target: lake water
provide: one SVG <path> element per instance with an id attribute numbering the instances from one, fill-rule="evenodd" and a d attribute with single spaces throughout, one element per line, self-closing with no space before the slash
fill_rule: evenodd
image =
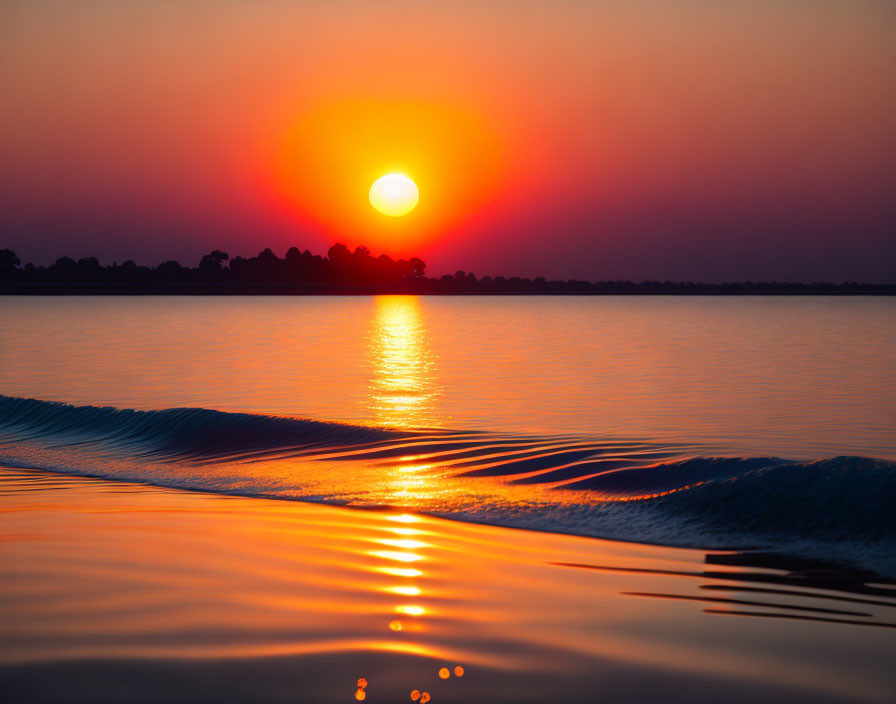
<path id="1" fill-rule="evenodd" d="M 0 351 L 0 459 L 8 465 L 120 478 L 191 489 L 364 506 L 388 506 L 479 522 L 688 547 L 750 546 L 854 562 L 896 575 L 896 362 L 896 299 L 868 297 L 386 297 L 184 297 L 6 298 L 1 301 L 4 333 Z"/>
<path id="2" fill-rule="evenodd" d="M 869 584 L 867 575 L 749 553 L 682 550 L 474 525 L 414 515 L 182 491 L 0 467 L 0 670 L 0 694 L 5 702 L 149 703 L 354 702 L 358 679 L 367 681 L 365 702 L 412 702 L 411 692 L 430 692 L 433 704 L 597 701 L 606 704 L 661 701 L 670 704 L 751 704 L 761 701 L 795 704 L 890 704 L 896 681 L 892 666 L 896 584 Z"/>
<path id="3" fill-rule="evenodd" d="M 319 702 L 370 701 L 501 702 L 594 701 L 886 703 L 892 701 L 896 576 L 896 298 L 600 297 L 565 298 L 265 297 L 4 298 L 0 310 L 0 700 L 37 702 Z"/>
<path id="4" fill-rule="evenodd" d="M 544 434 L 576 434 L 707 445 L 724 454 L 770 454 L 803 459 L 855 454 L 896 460 L 896 298 L 854 297 L 385 297 L 8 297 L 0 299 L 0 393 L 11 396 L 122 408 L 151 409 L 199 407 L 407 428 L 418 427 Z"/>

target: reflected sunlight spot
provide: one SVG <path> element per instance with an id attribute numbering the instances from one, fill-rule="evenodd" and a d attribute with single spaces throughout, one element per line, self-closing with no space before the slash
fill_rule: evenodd
<path id="1" fill-rule="evenodd" d="M 366 678 L 361 677 L 357 682 L 357 687 L 360 689 L 364 689 L 367 687 L 368 683 L 366 679 Z"/>
<path id="2" fill-rule="evenodd" d="M 403 630 L 403 626 L 401 622 L 397 620 L 394 620 L 389 623 L 389 627 L 391 631 L 399 632 Z"/>
<path id="3" fill-rule="evenodd" d="M 420 699 L 421 695 L 420 691 L 415 689 L 411 691 L 410 696 L 411 700 L 415 702 L 416 702 Z"/>
<path id="4" fill-rule="evenodd" d="M 366 697 L 366 692 L 362 689 L 358 689 L 355 694 L 355 698 L 359 701 L 363 701 Z"/>
<path id="5" fill-rule="evenodd" d="M 415 616 L 419 616 L 425 613 L 425 609 L 421 606 L 417 605 L 402 605 L 395 608 L 398 613 L 403 613 L 409 615 Z"/>
<path id="6" fill-rule="evenodd" d="M 431 469 L 434 465 L 431 463 L 426 464 L 410 464 L 412 465 L 403 464 L 399 467 L 399 471 L 406 473 L 414 473 L 422 471 L 427 469 Z"/>
<path id="7" fill-rule="evenodd" d="M 410 505 L 416 500 L 433 498 L 438 488 L 436 480 L 430 476 L 423 476 L 413 473 L 408 473 L 401 467 L 392 469 L 393 476 L 390 484 L 393 490 L 391 494 L 386 494 L 386 500 L 395 503 L 402 503 Z"/>
<path id="8" fill-rule="evenodd" d="M 386 591 L 407 596 L 417 596 L 421 594 L 421 588 L 414 586 L 394 586 L 392 587 L 386 587 L 385 590 Z"/>
<path id="9" fill-rule="evenodd" d="M 457 665 L 454 670 L 454 674 L 458 677 L 462 677 L 464 674 L 464 669 L 461 665 Z"/>
<path id="10" fill-rule="evenodd" d="M 412 528 L 395 527 L 391 527 L 387 529 L 395 534 L 408 536 L 415 535 L 419 535 L 424 532 L 418 529 Z"/>
<path id="11" fill-rule="evenodd" d="M 410 550 L 428 547 L 430 547 L 428 544 L 417 540 L 407 539 L 377 539 L 376 542 L 393 547 Z"/>
<path id="12" fill-rule="evenodd" d="M 393 576 L 412 578 L 422 576 L 422 571 L 412 568 L 384 567 L 377 567 L 375 571 Z"/>
<path id="13" fill-rule="evenodd" d="M 443 667 L 438 670 L 438 675 L 440 679 L 448 679 L 450 676 L 450 672 L 448 668 L 447 667 Z"/>
<path id="14" fill-rule="evenodd" d="M 425 559 L 422 556 L 411 553 L 407 553 L 395 551 L 370 551 L 369 555 L 389 560 L 404 562 L 414 562 Z"/>
<path id="15" fill-rule="evenodd" d="M 420 700 L 420 704 L 427 704 L 427 702 L 429 702 L 431 698 L 429 693 L 425 691 L 421 693 Z"/>
<path id="16" fill-rule="evenodd" d="M 419 522 L 420 518 L 412 514 L 401 514 L 389 516 L 386 517 L 387 520 L 404 523 L 410 523 Z"/>

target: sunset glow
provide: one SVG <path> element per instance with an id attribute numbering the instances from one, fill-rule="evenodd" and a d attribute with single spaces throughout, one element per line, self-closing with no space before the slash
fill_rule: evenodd
<path id="1" fill-rule="evenodd" d="M 327 97 L 293 114 L 284 114 L 282 124 L 271 124 L 270 163 L 260 166 L 273 174 L 273 188 L 290 217 L 310 222 L 333 238 L 340 238 L 406 256 L 445 237 L 448 231 L 481 216 L 481 207 L 501 189 L 505 168 L 498 131 L 479 110 L 453 101 L 410 98 L 365 98 Z"/>
<path id="2" fill-rule="evenodd" d="M 395 702 L 754 704 L 892 704 L 896 678 L 896 257 L 896 0 L 269 0 L 215 1 L 6 0 L 0 3 L 0 559 L 0 703 L 329 704 Z"/>
<path id="3" fill-rule="evenodd" d="M 1 114 L 0 211 L 11 224 L 8 245 L 31 262 L 65 254 L 54 225 L 74 217 L 81 233 L 71 256 L 98 255 L 102 261 L 190 259 L 217 247 L 246 256 L 270 245 L 279 256 L 292 244 L 318 252 L 339 241 L 395 256 L 421 256 L 438 276 L 461 268 L 481 274 L 588 278 L 873 280 L 887 277 L 893 254 L 894 117 L 896 113 L 892 3 L 826 2 L 810 11 L 792 2 L 647 3 L 642 11 L 625 2 L 493 3 L 410 3 L 391 0 L 383 7 L 368 3 L 264 4 L 152 3 L 136 9 L 129 3 L 24 4 L 0 25 L 0 63 L 10 109 Z M 371 183 L 393 171 L 409 175 L 419 187 L 421 202 L 403 217 L 385 217 L 367 202 Z M 147 237 L 116 237 L 125 222 L 136 222 Z"/>

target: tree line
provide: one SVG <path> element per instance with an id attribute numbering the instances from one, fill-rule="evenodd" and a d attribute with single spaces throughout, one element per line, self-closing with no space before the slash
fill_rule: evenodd
<path id="1" fill-rule="evenodd" d="M 0 293 L 25 294 L 29 293 L 206 294 L 271 293 L 298 294 L 333 293 L 514 294 L 896 294 L 895 284 L 753 282 L 711 283 L 660 281 L 617 281 L 549 280 L 544 277 L 531 278 L 495 276 L 478 277 L 462 270 L 436 278 L 426 277 L 424 261 L 416 257 L 395 260 L 384 254 L 375 257 L 363 246 L 351 250 L 343 244 L 334 244 L 324 257 L 292 246 L 281 259 L 268 247 L 252 258 L 232 257 L 217 249 L 203 256 L 196 267 L 183 266 L 175 260 L 165 261 L 154 267 L 141 266 L 132 261 L 103 266 L 95 256 L 77 260 L 62 256 L 49 266 L 24 265 L 11 249 L 0 250 Z"/>

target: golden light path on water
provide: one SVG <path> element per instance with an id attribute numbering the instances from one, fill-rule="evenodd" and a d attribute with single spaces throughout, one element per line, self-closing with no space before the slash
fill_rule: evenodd
<path id="1" fill-rule="evenodd" d="M 368 336 L 369 381 L 364 414 L 377 425 L 394 428 L 438 428 L 441 424 L 437 409 L 437 401 L 442 392 L 434 355 L 432 351 L 418 296 L 379 296 L 374 299 L 375 310 Z M 411 506 L 418 505 L 422 499 L 432 498 L 438 492 L 434 484 L 435 478 L 426 472 L 434 465 L 413 462 L 407 457 L 384 470 L 387 476 L 386 498 L 390 504 Z M 409 553 L 391 554 L 394 559 L 412 562 L 417 556 Z M 386 545 L 409 548 L 421 547 L 412 541 L 399 543 L 384 541 Z M 410 535 L 410 529 L 395 528 L 396 532 Z M 415 518 L 405 513 L 404 518 L 409 522 Z"/>
<path id="2" fill-rule="evenodd" d="M 401 548 L 401 551 L 389 550 L 374 550 L 368 554 L 388 562 L 411 563 L 420 564 L 426 559 L 419 551 L 433 546 L 420 540 L 402 537 L 397 539 L 389 538 L 375 538 L 376 542 L 385 546 Z M 416 579 L 426 577 L 422 568 L 412 569 L 395 568 L 388 564 L 377 568 L 379 572 L 403 578 L 401 583 L 385 587 L 383 591 L 401 596 L 425 598 L 426 594 Z M 422 632 L 424 629 L 419 618 L 426 614 L 427 609 L 419 603 L 402 603 L 395 605 L 395 612 L 400 617 L 389 621 L 387 628 L 394 632 Z M 390 526 L 385 530 L 399 536 L 420 536 L 425 535 L 424 531 L 404 525 L 394 527 Z M 387 521 L 403 524 L 413 524 L 419 522 L 419 517 L 406 513 L 386 516 Z"/>
<path id="3" fill-rule="evenodd" d="M 397 428 L 434 428 L 440 425 L 436 410 L 436 403 L 441 391 L 435 372 L 435 363 L 418 298 L 414 296 L 380 296 L 375 298 L 375 311 L 368 337 L 368 355 L 370 375 L 365 415 L 378 425 Z"/>
<path id="4" fill-rule="evenodd" d="M 368 337 L 369 381 L 365 412 L 378 425 L 396 428 L 436 428 L 439 424 L 435 406 L 440 390 L 436 376 L 435 363 L 417 296 L 381 296 L 374 299 L 375 311 Z M 385 563 L 375 568 L 378 572 L 396 577 L 400 582 L 384 587 L 383 591 L 402 597 L 413 598 L 414 602 L 396 601 L 393 618 L 384 625 L 385 630 L 400 638 L 425 632 L 424 617 L 433 610 L 425 605 L 429 593 L 423 586 L 425 579 L 426 549 L 434 547 L 419 538 L 426 533 L 415 526 L 421 518 L 408 513 L 387 515 L 388 532 L 396 537 L 377 537 L 378 548 L 367 553 Z M 399 463 L 390 470 L 390 502 L 411 505 L 427 490 L 429 480 L 423 471 L 428 466 Z M 417 702 L 423 696 L 415 689 L 410 697 Z M 395 566 L 414 564 L 413 568 Z"/>
<path id="5" fill-rule="evenodd" d="M 367 414 L 376 424 L 388 427 L 414 429 L 440 427 L 435 405 L 441 392 L 435 363 L 417 296 L 380 296 L 375 299 L 375 313 L 368 339 L 368 357 L 371 366 L 366 409 Z M 383 591 L 403 597 L 415 598 L 414 602 L 397 602 L 394 608 L 395 616 L 385 627 L 397 636 L 426 633 L 425 618 L 435 610 L 426 603 L 430 593 L 422 586 L 426 580 L 426 550 L 434 546 L 414 536 L 424 536 L 426 532 L 412 526 L 420 521 L 420 517 L 407 513 L 388 515 L 385 520 L 401 525 L 387 527 L 387 531 L 400 537 L 376 538 L 376 542 L 388 549 L 371 550 L 368 554 L 387 563 L 374 569 L 379 572 L 401 578 L 403 582 L 385 587 Z M 391 479 L 387 499 L 397 505 L 412 505 L 437 493 L 433 477 L 426 472 L 433 465 L 416 463 L 408 456 L 388 469 Z M 410 695 L 412 701 L 427 702 L 430 698 L 429 692 L 415 689 Z M 444 680 L 450 676 L 450 669 L 441 667 L 437 676 Z M 459 664 L 454 667 L 455 677 L 462 677 L 465 669 Z M 414 568 L 395 567 L 393 563 L 414 564 Z"/>

